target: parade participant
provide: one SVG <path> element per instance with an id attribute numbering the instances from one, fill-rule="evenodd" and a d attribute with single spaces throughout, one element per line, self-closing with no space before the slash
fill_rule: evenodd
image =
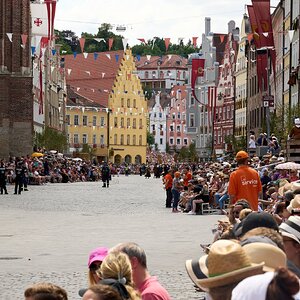
<path id="1" fill-rule="evenodd" d="M 67 292 L 65 290 L 58 286 L 50 283 L 37 283 L 26 289 L 24 293 L 25 300 L 68 300 Z"/>
<path id="2" fill-rule="evenodd" d="M 165 175 L 163 179 L 164 187 L 166 191 L 166 208 L 171 208 L 172 200 L 173 196 L 172 195 L 172 188 L 173 182 L 172 171 L 173 170 L 169 169 L 167 174 Z"/>
<path id="3" fill-rule="evenodd" d="M 102 188 L 103 187 L 107 187 L 108 189 L 109 185 L 110 173 L 110 169 L 107 163 L 105 162 L 103 162 L 103 165 L 101 171 L 101 176 L 103 184 Z"/>
<path id="4" fill-rule="evenodd" d="M 8 194 L 6 186 L 6 170 L 5 165 L 3 160 L 1 160 L 0 167 L 0 185 L 1 193 L 2 195 L 4 191 L 5 194 Z"/>
<path id="5" fill-rule="evenodd" d="M 24 161 L 23 159 L 23 165 L 22 163 L 23 172 L 22 181 L 23 189 L 21 190 L 28 191 L 28 164 L 25 159 Z"/>
<path id="6" fill-rule="evenodd" d="M 294 125 L 290 132 L 289 137 L 292 139 L 300 139 L 300 118 L 296 118 L 294 121 Z"/>
<path id="7" fill-rule="evenodd" d="M 129 243 L 123 243 L 118 245 L 111 250 L 114 251 L 121 251 L 128 255 L 132 266 L 133 278 L 135 285 L 141 294 L 143 300 L 169 300 L 171 299 L 168 293 L 162 285 L 157 281 L 156 277 L 151 276 L 147 268 L 147 260 L 145 252 L 140 246 L 135 243 Z"/>
<path id="8" fill-rule="evenodd" d="M 192 172 L 191 174 L 190 169 L 187 165 L 187 168 L 186 166 L 183 172 L 183 182 L 184 190 L 188 190 L 188 185 L 190 180 L 192 180 Z"/>
<path id="9" fill-rule="evenodd" d="M 22 165 L 22 161 L 18 161 L 17 159 L 15 170 L 15 190 L 14 194 L 21 194 L 22 186 L 23 175 L 24 171 Z"/>
<path id="10" fill-rule="evenodd" d="M 107 256 L 108 252 L 108 248 L 104 247 L 100 247 L 91 251 L 89 255 L 88 266 L 89 270 L 88 274 L 89 284 L 90 286 L 98 283 L 100 279 L 97 274 L 96 271 L 98 270 L 102 263 L 105 257 Z"/>
<path id="11" fill-rule="evenodd" d="M 260 195 L 261 197 L 262 191 L 262 187 L 259 175 L 256 171 L 248 166 L 249 156 L 247 152 L 243 151 L 239 151 L 236 155 L 237 164 L 239 165 L 238 169 L 231 173 L 229 183 L 228 192 L 230 196 L 230 203 L 233 204 L 240 199 L 247 199 L 250 204 L 252 209 L 256 211 L 258 210 L 258 199 Z"/>
<path id="12" fill-rule="evenodd" d="M 105 258 L 100 267 L 97 271 L 98 276 L 102 278 L 101 283 L 102 281 L 107 282 L 106 280 L 112 280 L 117 281 L 124 286 L 126 293 L 125 291 L 127 297 L 125 299 L 133 300 L 137 300 L 141 299 L 140 294 L 134 289 L 133 272 L 131 264 L 129 258 L 125 253 L 121 252 L 110 252 Z"/>
<path id="13" fill-rule="evenodd" d="M 182 185 L 180 181 L 180 176 L 182 175 L 178 171 L 174 173 L 174 177 L 172 185 L 173 205 L 172 203 L 172 212 L 175 213 L 179 212 L 179 210 L 177 209 L 180 198 L 180 192 L 182 188 Z"/>

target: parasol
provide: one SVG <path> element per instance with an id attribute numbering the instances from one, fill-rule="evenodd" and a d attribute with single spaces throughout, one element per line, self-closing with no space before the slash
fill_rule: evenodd
<path id="1" fill-rule="evenodd" d="M 35 152 L 31 154 L 31 157 L 43 157 L 44 155 L 44 154 L 39 152 Z"/>
<path id="2" fill-rule="evenodd" d="M 279 164 L 276 166 L 275 167 L 276 170 L 300 170 L 300 164 L 293 162 L 285 162 L 287 163 L 283 163 Z"/>

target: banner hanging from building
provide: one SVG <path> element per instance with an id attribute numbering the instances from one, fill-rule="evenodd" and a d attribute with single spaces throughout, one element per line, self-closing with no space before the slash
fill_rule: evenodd
<path id="1" fill-rule="evenodd" d="M 202 77 L 204 76 L 205 60 L 206 59 L 202 59 L 198 58 L 200 59 L 192 59 L 192 70 L 191 87 L 193 96 L 197 102 L 201 103 L 202 104 L 198 99 L 195 92 L 195 84 L 198 77 Z"/>

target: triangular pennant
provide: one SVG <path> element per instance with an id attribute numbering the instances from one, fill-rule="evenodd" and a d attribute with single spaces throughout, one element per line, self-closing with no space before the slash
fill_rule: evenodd
<path id="1" fill-rule="evenodd" d="M 122 40 L 124 52 L 126 50 L 128 42 L 128 39 L 124 38 Z"/>
<path id="2" fill-rule="evenodd" d="M 149 61 L 151 59 L 151 55 L 146 55 L 147 60 Z"/>
<path id="3" fill-rule="evenodd" d="M 56 49 L 52 49 L 52 54 L 54 57 L 56 53 Z"/>
<path id="4" fill-rule="evenodd" d="M 119 60 L 119 55 L 117 54 L 115 54 L 115 59 L 117 63 Z"/>
<path id="5" fill-rule="evenodd" d="M 294 32 L 296 31 L 292 30 L 288 30 L 289 37 L 290 43 L 292 43 L 294 35 Z"/>
<path id="6" fill-rule="evenodd" d="M 91 73 L 90 71 L 89 71 L 85 71 L 85 73 L 87 73 L 90 77 Z"/>
<path id="7" fill-rule="evenodd" d="M 36 50 L 36 47 L 32 46 L 31 45 L 31 49 L 32 55 L 34 55 Z"/>
<path id="8" fill-rule="evenodd" d="M 21 37 L 22 43 L 22 47 L 25 48 L 27 42 L 28 36 L 27 34 L 22 34 Z"/>
<path id="9" fill-rule="evenodd" d="M 172 55 L 170 53 L 168 56 L 168 62 L 172 57 Z"/>
<path id="10" fill-rule="evenodd" d="M 7 36 L 11 43 L 12 43 L 12 39 L 13 33 L 6 33 Z"/>
<path id="11" fill-rule="evenodd" d="M 85 59 L 87 58 L 89 53 L 85 52 L 83 52 L 83 55 Z"/>
<path id="12" fill-rule="evenodd" d="M 136 55 L 137 60 L 140 61 L 141 57 L 140 55 Z"/>
<path id="13" fill-rule="evenodd" d="M 269 33 L 267 32 L 263 32 L 263 35 L 266 37 L 270 36 L 269 35 Z"/>
<path id="14" fill-rule="evenodd" d="M 136 39 L 142 42 L 142 43 L 146 44 L 146 42 L 144 38 L 138 38 Z"/>
<path id="15" fill-rule="evenodd" d="M 106 73 L 102 72 L 102 77 L 103 79 Z"/>
<path id="16" fill-rule="evenodd" d="M 126 55 L 126 60 L 129 60 L 130 56 L 131 55 Z"/>
<path id="17" fill-rule="evenodd" d="M 80 87 L 78 87 L 76 88 L 77 92 L 80 90 Z"/>
<path id="18" fill-rule="evenodd" d="M 33 44 L 37 47 L 35 48 L 38 48 L 41 42 L 42 36 L 35 36 L 35 44 Z"/>
<path id="19" fill-rule="evenodd" d="M 105 43 L 105 39 L 103 38 L 94 38 L 95 41 L 99 42 L 104 41 Z"/>
<path id="20" fill-rule="evenodd" d="M 223 33 L 221 36 L 220 34 L 220 40 L 222 44 L 224 41 L 225 35 Z"/>
<path id="21" fill-rule="evenodd" d="M 197 47 L 197 41 L 198 37 L 192 37 L 194 49 L 195 48 Z"/>
<path id="22" fill-rule="evenodd" d="M 75 58 L 77 57 L 77 52 L 73 52 L 74 59 Z"/>
<path id="23" fill-rule="evenodd" d="M 168 51 L 168 49 L 170 42 L 170 38 L 166 38 L 164 39 L 165 43 L 166 51 Z"/>
<path id="24" fill-rule="evenodd" d="M 113 38 L 109 38 L 108 42 L 109 48 L 109 52 L 111 50 L 113 43 L 114 39 Z"/>
<path id="25" fill-rule="evenodd" d="M 72 71 L 72 69 L 67 69 L 68 76 L 69 75 L 70 75 Z"/>
<path id="26" fill-rule="evenodd" d="M 95 52 L 94 55 L 94 60 L 97 60 L 99 54 Z"/>
<path id="27" fill-rule="evenodd" d="M 110 54 L 106 54 L 107 58 L 111 60 L 111 58 Z"/>
<path id="28" fill-rule="evenodd" d="M 80 45 L 82 53 L 84 52 L 85 38 L 79 38 Z"/>

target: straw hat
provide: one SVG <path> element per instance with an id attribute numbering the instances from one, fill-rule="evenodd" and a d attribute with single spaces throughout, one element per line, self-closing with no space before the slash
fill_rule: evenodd
<path id="1" fill-rule="evenodd" d="M 299 194 L 300 192 L 300 181 L 295 181 L 291 183 L 291 190 L 292 190 L 294 194 Z"/>
<path id="2" fill-rule="evenodd" d="M 200 288 L 207 289 L 220 286 L 224 286 L 232 283 L 240 281 L 247 277 L 258 274 L 261 274 L 264 263 L 254 264 L 256 263 L 251 263 L 250 259 L 240 244 L 234 241 L 228 240 L 217 240 L 211 247 L 207 259 L 208 278 L 196 280 L 196 283 Z"/>
<path id="3" fill-rule="evenodd" d="M 298 193 L 291 201 L 288 207 L 287 208 L 288 211 L 291 215 L 293 211 L 295 209 L 300 209 L 300 196 Z"/>
<path id="4" fill-rule="evenodd" d="M 284 193 L 290 190 L 291 190 L 292 186 L 292 183 L 286 182 L 288 183 L 283 184 L 285 185 L 280 185 L 280 184 L 279 182 L 279 187 L 278 192 L 280 196 L 284 196 Z"/>
<path id="5" fill-rule="evenodd" d="M 287 260 L 286 255 L 280 248 L 271 244 L 260 242 L 255 242 L 244 245 L 243 248 L 247 255 L 249 256 L 252 263 L 259 263 L 264 262 L 263 271 L 267 272 L 272 271 L 273 271 L 278 267 L 286 267 Z"/>

